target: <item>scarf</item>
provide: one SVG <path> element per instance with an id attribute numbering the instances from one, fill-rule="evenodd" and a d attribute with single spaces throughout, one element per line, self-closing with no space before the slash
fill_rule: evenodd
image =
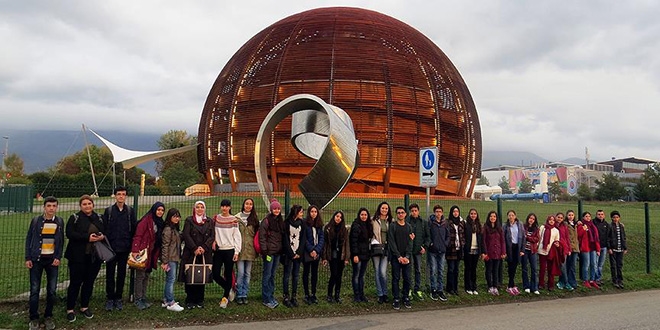
<path id="1" fill-rule="evenodd" d="M 200 216 L 195 213 L 195 206 L 199 204 L 202 204 L 206 208 L 205 202 L 200 200 L 195 202 L 193 208 L 193 217 L 195 221 L 195 223 L 199 225 L 203 224 L 206 220 L 206 214 L 204 214 Z"/>
<path id="2" fill-rule="evenodd" d="M 550 242 L 551 230 L 553 228 L 555 228 L 555 226 L 551 226 L 547 220 L 545 225 L 542 244 L 544 249 L 547 247 Z"/>
<path id="3" fill-rule="evenodd" d="M 598 230 L 593 221 L 584 221 L 583 223 L 587 225 L 588 229 L 587 234 L 588 232 L 589 242 L 592 244 L 599 241 L 598 232 Z"/>

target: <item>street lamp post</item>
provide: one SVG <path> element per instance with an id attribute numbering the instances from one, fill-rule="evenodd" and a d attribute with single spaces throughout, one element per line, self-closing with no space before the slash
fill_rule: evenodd
<path id="1" fill-rule="evenodd" d="M 3 139 L 5 139 L 5 148 L 3 154 L 2 170 L 6 170 L 5 160 L 8 155 L 9 145 L 9 136 L 3 136 Z"/>

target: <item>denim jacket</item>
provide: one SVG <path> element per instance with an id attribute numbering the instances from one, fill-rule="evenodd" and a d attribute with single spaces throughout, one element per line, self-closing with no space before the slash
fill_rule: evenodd
<path id="1" fill-rule="evenodd" d="M 45 220 L 43 214 L 32 219 L 26 238 L 25 247 L 25 260 L 36 262 L 40 261 L 42 242 L 41 235 Z M 53 257 L 55 259 L 61 259 L 64 245 L 64 223 L 62 218 L 55 216 L 54 220 L 57 225 L 57 228 L 55 234 L 55 251 Z"/>

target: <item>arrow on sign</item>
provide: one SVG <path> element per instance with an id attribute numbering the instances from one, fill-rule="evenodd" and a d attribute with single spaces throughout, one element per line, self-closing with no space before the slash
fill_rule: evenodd
<path id="1" fill-rule="evenodd" d="M 428 176 L 432 177 L 434 176 L 434 172 L 432 171 L 430 172 L 424 172 L 423 171 L 422 176 Z"/>

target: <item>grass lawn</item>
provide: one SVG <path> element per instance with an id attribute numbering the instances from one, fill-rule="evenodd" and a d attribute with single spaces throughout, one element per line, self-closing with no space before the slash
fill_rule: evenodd
<path id="1" fill-rule="evenodd" d="M 195 324 L 206 325 L 230 322 L 291 318 L 348 315 L 379 312 L 392 312 L 391 306 L 377 304 L 374 286 L 373 266 L 369 266 L 365 279 L 367 296 L 371 301 L 365 304 L 351 303 L 352 295 L 350 279 L 351 267 L 346 267 L 342 284 L 343 304 L 328 304 L 324 300 L 329 275 L 327 268 L 320 267 L 318 296 L 322 303 L 312 306 L 302 304 L 302 284 L 299 289 L 300 308 L 288 309 L 283 306 L 271 311 L 260 304 L 261 261 L 256 261 L 253 267 L 250 294 L 250 304 L 246 306 L 231 305 L 225 310 L 219 308 L 220 290 L 217 285 L 208 285 L 206 298 L 207 306 L 204 310 L 196 310 L 174 313 L 162 309 L 156 304 L 147 311 L 138 311 L 134 306 L 127 303 L 123 312 L 106 312 L 102 310 L 104 302 L 104 274 L 100 275 L 97 281 L 91 306 L 95 312 L 95 317 L 89 321 L 80 316 L 74 324 L 66 323 L 63 300 L 56 308 L 55 317 L 59 328 L 80 328 L 171 327 Z M 2 214 L 0 230 L 0 291 L 0 324 L 4 327 L 23 329 L 27 328 L 27 298 L 18 295 L 29 291 L 28 272 L 24 265 L 24 240 L 29 221 L 36 214 Z M 594 213 L 598 209 L 603 209 L 607 215 L 613 208 L 620 211 L 628 239 L 629 251 L 624 260 L 624 274 L 626 290 L 641 290 L 660 287 L 660 245 L 651 244 L 651 274 L 646 274 L 644 207 L 642 203 L 584 203 L 583 210 Z M 528 296 L 524 294 L 514 297 L 503 295 L 495 297 L 486 294 L 483 265 L 480 261 L 478 272 L 479 296 L 469 296 L 464 293 L 443 303 L 429 300 L 413 302 L 413 310 L 426 309 L 439 309 L 478 304 L 493 304 L 542 299 L 570 298 L 574 296 L 615 293 L 620 291 L 607 284 L 600 291 L 581 289 L 571 293 L 562 291 L 542 292 L 542 296 Z M 546 215 L 571 209 L 577 211 L 577 203 L 556 203 L 544 204 L 528 201 L 502 201 L 502 211 L 514 209 L 520 219 L 524 219 L 529 212 L 533 212 L 544 221 Z M 178 207 L 184 215 L 190 214 L 195 200 L 202 199 L 206 201 L 209 214 L 218 213 L 221 198 L 229 198 L 232 202 L 234 213 L 239 211 L 244 196 L 192 197 L 172 196 L 158 198 L 168 207 Z M 352 223 L 359 208 L 365 205 L 372 213 L 383 197 L 366 198 L 347 195 L 337 199 L 321 214 L 326 223 L 334 210 L 344 210 L 348 224 Z M 447 211 L 454 204 L 461 207 L 461 213 L 464 217 L 470 208 L 476 208 L 483 220 L 489 210 L 497 210 L 497 203 L 488 201 L 454 200 L 431 200 L 431 205 L 440 204 Z M 156 302 L 161 298 L 164 281 L 164 272 L 155 271 L 149 286 L 148 297 Z M 660 212 L 660 204 L 651 204 L 649 208 L 651 220 L 651 242 L 658 242 L 659 234 L 654 225 Z M 63 203 L 58 213 L 65 218 L 77 209 L 76 202 Z M 139 203 L 138 216 L 142 216 L 156 199 L 141 197 Z M 262 218 L 267 210 L 258 195 L 252 195 L 256 202 L 258 213 Z M 404 204 L 403 195 L 387 198 L 392 208 Z M 419 204 L 424 215 L 426 204 L 424 196 L 411 196 L 410 201 Z M 175 293 L 177 300 L 184 301 L 183 285 L 176 284 Z M 64 281 L 69 277 L 65 261 L 60 270 L 59 281 Z M 101 212 L 112 200 L 105 199 L 97 201 L 97 211 Z M 276 279 L 276 298 L 281 298 L 281 272 Z M 603 270 L 605 283 L 609 283 L 609 260 Z M 423 269 L 422 282 L 424 287 L 428 287 L 428 273 Z M 306 205 L 301 197 L 292 197 L 291 203 Z M 462 288 L 462 273 L 459 277 L 459 289 Z M 65 293 L 60 290 L 59 295 L 63 297 Z M 517 278 L 520 283 L 520 270 Z M 284 204 L 284 197 L 279 200 Z"/>

